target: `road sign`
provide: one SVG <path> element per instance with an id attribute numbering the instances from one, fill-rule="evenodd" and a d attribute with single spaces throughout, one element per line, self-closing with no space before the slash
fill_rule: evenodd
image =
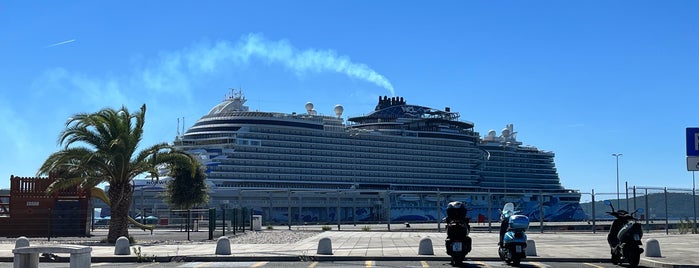
<path id="1" fill-rule="evenodd" d="M 699 157 L 689 156 L 687 158 L 687 170 L 690 171 L 699 171 Z"/>
<path id="2" fill-rule="evenodd" d="M 688 128 L 690 127 L 686 128 L 686 155 L 689 156 L 699 156 L 699 128 Z"/>

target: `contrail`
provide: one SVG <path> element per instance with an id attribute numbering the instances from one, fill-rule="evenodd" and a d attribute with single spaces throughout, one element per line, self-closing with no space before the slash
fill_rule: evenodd
<path id="1" fill-rule="evenodd" d="M 391 95 L 395 96 L 394 88 L 387 78 L 373 70 L 365 64 L 352 62 L 348 56 L 339 55 L 333 50 L 321 50 L 313 49 L 299 50 L 285 40 L 277 41 L 268 41 L 260 34 L 252 33 L 242 37 L 235 45 L 225 41 L 218 42 L 212 46 L 200 47 L 183 55 L 186 62 L 180 62 L 181 57 L 173 57 L 171 63 L 175 65 L 185 64 L 191 68 L 193 67 L 201 71 L 209 72 L 216 69 L 216 65 L 228 62 L 235 62 L 241 64 L 248 64 L 249 60 L 254 57 L 281 65 L 294 71 L 299 75 L 308 72 L 332 72 L 344 74 L 350 77 L 366 81 L 387 89 Z"/>
<path id="2" fill-rule="evenodd" d="M 73 39 L 69 39 L 71 40 L 68 40 L 60 42 L 53 44 L 50 45 L 45 47 L 46 48 L 57 46 L 65 44 L 71 43 L 77 40 Z"/>

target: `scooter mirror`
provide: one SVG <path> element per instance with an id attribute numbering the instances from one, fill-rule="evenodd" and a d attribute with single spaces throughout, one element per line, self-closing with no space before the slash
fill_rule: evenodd
<path id="1" fill-rule="evenodd" d="M 604 204 L 608 206 L 611 205 L 611 201 L 610 200 L 606 200 L 605 199 Z"/>

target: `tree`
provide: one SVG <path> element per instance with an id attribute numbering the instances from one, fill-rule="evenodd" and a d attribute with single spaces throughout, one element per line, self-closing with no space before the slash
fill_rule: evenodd
<path id="1" fill-rule="evenodd" d="M 138 111 L 132 114 L 124 107 L 118 110 L 106 108 L 94 113 L 79 113 L 68 119 L 66 123 L 66 129 L 59 134 L 59 143 L 63 148 L 49 156 L 38 170 L 37 175 L 46 175 L 50 173 L 59 174 L 57 181 L 52 184 L 48 191 L 53 191 L 76 185 L 80 185 L 82 189 L 88 190 L 101 183 L 105 183 L 109 185 L 108 197 L 110 201 L 111 217 L 107 241 L 113 244 L 121 236 L 128 236 L 128 212 L 132 203 L 133 189 L 132 180 L 137 176 L 146 173 L 157 179 L 158 175 L 157 167 L 164 164 L 191 162 L 191 157 L 186 153 L 176 150 L 166 143 L 159 143 L 138 151 L 139 145 L 143 137 L 143 129 L 145 120 L 146 104 Z"/>
<path id="2" fill-rule="evenodd" d="M 187 163 L 176 163 L 170 166 L 170 171 L 169 175 L 174 179 L 167 183 L 165 192 L 163 193 L 164 201 L 171 206 L 178 209 L 189 209 L 200 204 L 208 203 L 209 198 L 205 181 L 206 177 L 205 173 L 199 165 L 193 166 Z M 198 163 L 196 159 L 192 158 L 190 162 Z"/>

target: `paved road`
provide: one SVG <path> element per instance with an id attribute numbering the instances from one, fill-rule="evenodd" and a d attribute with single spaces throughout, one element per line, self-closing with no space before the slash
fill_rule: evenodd
<path id="1" fill-rule="evenodd" d="M 239 268 L 329 268 L 347 267 L 351 268 L 355 267 L 368 268 L 394 268 L 398 267 L 411 268 L 426 268 L 430 267 L 441 268 L 453 267 L 448 262 L 438 261 L 383 261 L 365 260 L 367 261 L 348 261 L 326 262 L 274 262 L 262 261 L 240 262 L 201 262 L 179 263 L 94 263 L 91 267 L 104 268 L 109 268 L 113 267 L 124 268 L 153 268 L 157 267 L 180 268 L 220 268 L 224 267 Z M 582 267 L 593 268 L 604 268 L 621 267 L 610 263 L 568 262 L 535 262 L 522 262 L 519 267 L 526 268 L 578 268 Z M 512 267 L 503 262 L 489 261 L 471 261 L 463 264 L 462 268 L 508 268 Z M 41 263 L 40 267 L 51 268 L 66 268 L 70 266 L 66 263 Z M 0 263 L 0 268 L 9 268 L 13 267 L 11 263 Z"/>
<path id="2" fill-rule="evenodd" d="M 186 263 L 162 263 L 158 265 L 169 267 L 178 267 L 200 262 L 197 267 L 213 267 L 217 261 L 229 261 L 228 264 L 249 262 L 254 263 L 244 267 L 253 267 L 257 263 L 271 261 L 259 267 L 274 267 L 280 261 L 299 264 L 295 267 L 308 267 L 311 262 L 298 262 L 298 260 L 319 260 L 315 267 L 330 267 L 335 263 L 345 261 L 355 263 L 361 267 L 367 267 L 366 261 L 374 261 L 373 267 L 403 267 L 384 265 L 384 262 L 404 261 L 411 266 L 421 267 L 424 260 L 431 267 L 449 267 L 443 242 L 447 235 L 442 232 L 430 231 L 336 231 L 321 232 L 302 240 L 290 243 L 266 244 L 231 244 L 232 255 L 215 255 L 216 241 L 206 240 L 207 232 L 191 233 L 192 242 L 186 242 L 186 234 L 177 231 L 157 230 L 154 234 L 162 242 L 145 245 L 132 245 L 132 247 L 143 246 L 144 255 L 170 260 L 184 256 L 190 262 Z M 574 267 L 616 267 L 607 262 L 609 254 L 605 233 L 573 232 L 557 232 L 543 233 L 530 232 L 528 237 L 536 243 L 536 256 L 528 257 L 527 267 L 561 267 L 570 263 L 575 263 Z M 656 232 L 645 233 L 643 240 L 656 239 L 659 243 L 662 250 L 662 257 L 642 257 L 641 264 L 648 267 L 699 267 L 699 235 Z M 471 258 L 470 267 L 504 267 L 497 259 L 497 233 L 473 232 L 473 251 L 466 257 Z M 135 256 L 114 256 L 114 245 L 84 244 L 92 247 L 92 257 L 96 267 L 142 267 L 121 265 L 135 265 Z M 14 238 L 7 238 L 0 242 L 0 259 L 11 262 Z M 324 238 L 332 240 L 332 255 L 317 255 L 319 241 Z M 423 239 L 430 239 L 434 251 L 434 255 L 418 255 L 418 246 Z M 52 243 L 72 243 L 70 239 L 99 240 L 106 235 L 106 229 L 103 234 L 90 238 L 70 238 L 66 240 L 52 239 Z M 259 231 L 283 236 L 292 231 L 279 229 Z M 147 233 L 134 230 L 130 232 L 138 237 L 151 235 Z M 32 244 L 46 242 L 46 238 L 30 239 Z M 176 244 L 167 243 L 171 239 L 178 240 Z"/>

